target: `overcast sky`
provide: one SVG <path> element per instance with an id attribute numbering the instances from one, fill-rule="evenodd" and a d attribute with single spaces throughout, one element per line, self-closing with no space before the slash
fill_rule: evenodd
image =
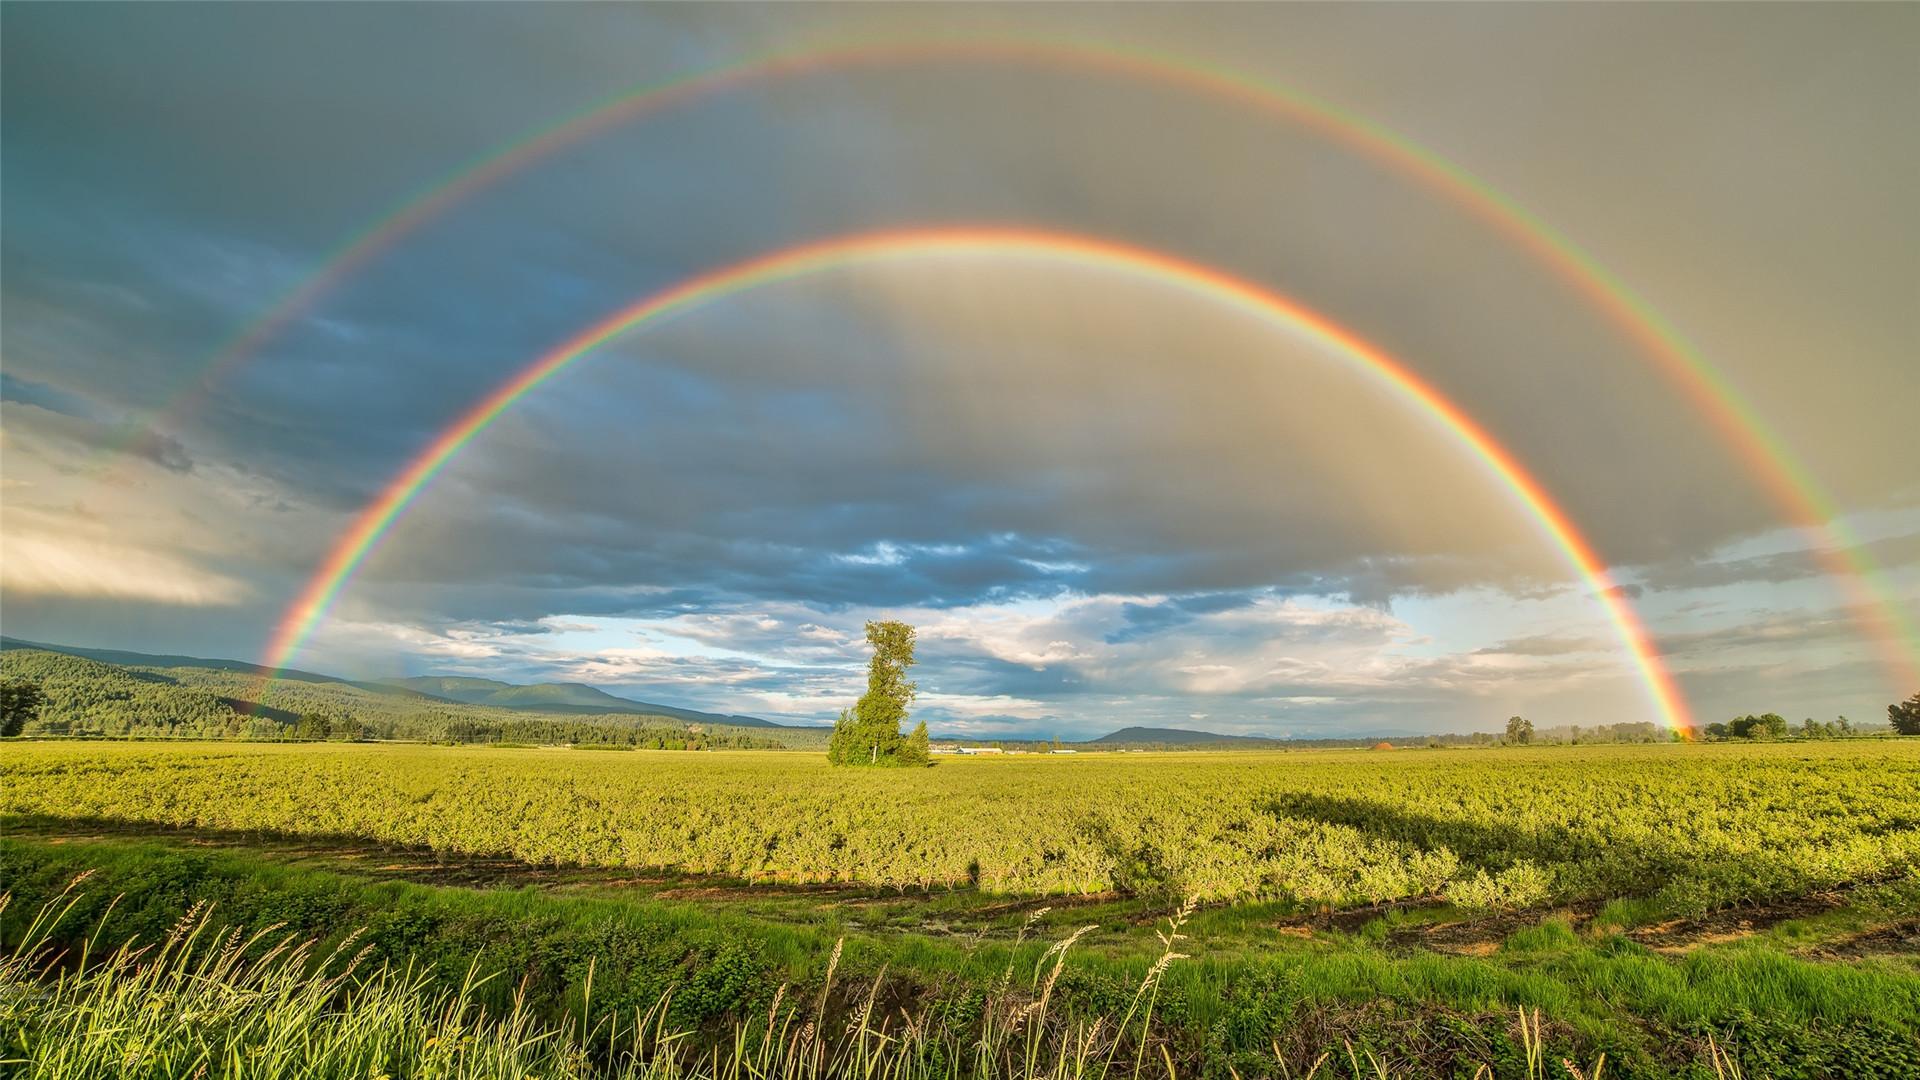
<path id="1" fill-rule="evenodd" d="M 1537 256 L 1426 185 L 1321 134 L 1187 87 L 1056 65 L 935 61 L 821 70 L 696 97 L 573 145 L 455 205 L 340 282 L 148 438 L 130 436 L 201 378 L 221 346 L 389 208 L 495 146 L 629 89 L 763 55 L 860 39 L 1084 39 L 1178 55 L 1288 86 L 1412 138 L 1493 185 L 1582 245 L 1679 328 L 1773 428 L 1884 570 L 1881 597 L 1920 619 L 1920 213 L 1919 9 L 1909 5 L 677 6 L 5 5 L 0 188 L 0 618 L 15 638 L 258 659 L 272 626 L 352 516 L 442 428 L 554 342 L 680 278 L 804 240 L 901 225 L 993 222 L 1042 226 L 1167 251 L 1284 291 L 1391 350 L 1516 452 L 1613 566 L 1702 722 L 1754 710 L 1869 720 L 1908 692 L 1849 592 L 1826 574 L 1759 475 L 1622 327 Z M 728 296 L 620 338 L 525 399 L 457 458 L 368 562 L 295 665 L 356 676 L 437 673 L 582 680 L 648 700 L 819 723 L 858 695 L 864 619 L 903 617 L 921 630 L 921 709 L 937 731 L 1087 736 L 1130 723 L 1293 735 L 1494 729 L 1516 711 L 1544 726 L 1654 718 L 1602 607 L 1506 489 L 1446 432 L 1321 347 L 1206 297 L 1083 264 L 979 255 L 847 267 Z"/>

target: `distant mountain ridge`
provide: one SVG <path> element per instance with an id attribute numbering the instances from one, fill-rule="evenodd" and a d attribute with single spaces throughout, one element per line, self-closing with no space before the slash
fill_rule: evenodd
<path id="1" fill-rule="evenodd" d="M 781 728 L 787 726 L 756 717 L 720 714 L 617 697 L 583 683 L 550 683 L 521 685 L 488 678 L 457 676 L 427 676 L 364 682 L 290 669 L 274 672 L 264 666 L 244 661 L 66 646 L 0 636 L 0 650 L 34 650 L 67 655 L 123 667 L 198 668 L 274 677 L 301 682 L 343 684 L 378 693 L 399 694 L 423 699 L 545 713 L 600 714 L 632 714 L 658 716 L 687 723 L 721 724 L 737 727 Z"/>
<path id="2" fill-rule="evenodd" d="M 260 675 L 275 674 L 277 678 L 309 682 L 331 682 L 350 683 L 350 680 L 294 669 L 284 669 L 276 673 L 261 665 L 238 660 L 206 658 L 168 654 L 148 654 L 121 650 L 99 649 L 38 642 L 0 636 L 0 650 L 34 650 L 63 654 L 120 666 L 155 667 L 195 667 Z"/>
<path id="3" fill-rule="evenodd" d="M 663 716 L 687 722 L 724 724 L 747 727 L 781 727 L 785 725 L 754 717 L 713 713 L 623 698 L 583 683 L 549 683 L 520 685 L 487 678 L 452 676 L 420 676 L 387 681 L 382 684 L 429 694 L 468 704 L 547 712 L 596 713 L 640 713 Z"/>
<path id="4" fill-rule="evenodd" d="M 1135 726 L 1120 729 L 1103 736 L 1086 741 L 1088 745 L 1113 745 L 1136 744 L 1193 746 L 1204 745 L 1273 745 L 1282 741 L 1267 737 L 1226 735 L 1212 732 L 1172 728 L 1139 727 Z"/>
<path id="5" fill-rule="evenodd" d="M 383 680 L 384 685 L 409 688 L 449 700 L 472 703 L 498 691 L 510 688 L 514 685 L 500 680 L 477 677 L 447 676 L 422 676 L 401 679 Z"/>

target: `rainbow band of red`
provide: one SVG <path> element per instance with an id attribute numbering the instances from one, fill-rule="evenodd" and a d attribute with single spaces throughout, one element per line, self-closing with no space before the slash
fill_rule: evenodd
<path id="1" fill-rule="evenodd" d="M 1688 736 L 1693 728 L 1682 698 L 1636 614 L 1618 592 L 1598 554 L 1541 485 L 1488 431 L 1403 363 L 1355 333 L 1290 298 L 1214 268 L 1155 251 L 1101 239 L 1028 228 L 956 227 L 909 229 L 847 235 L 782 249 L 692 277 L 616 312 L 549 350 L 492 392 L 433 440 L 356 518 L 281 619 L 267 651 L 266 664 L 275 672 L 287 666 L 360 566 L 429 482 L 467 445 L 518 400 L 586 354 L 624 332 L 698 304 L 771 283 L 861 262 L 949 255 L 1043 258 L 1128 272 L 1197 293 L 1279 323 L 1331 349 L 1375 377 L 1462 442 L 1514 495 L 1579 573 L 1603 607 L 1635 663 L 1657 715 L 1667 727 Z"/>
<path id="2" fill-rule="evenodd" d="M 937 62 L 979 62 L 1074 68 L 1160 82 L 1273 115 L 1315 131 L 1421 184 L 1467 210 L 1554 270 L 1635 342 L 1706 416 L 1794 527 L 1806 534 L 1819 561 L 1845 590 L 1894 677 L 1904 683 L 1920 682 L 1920 630 L 1809 471 L 1729 382 L 1656 310 L 1584 249 L 1507 195 L 1436 152 L 1382 125 L 1296 91 L 1183 58 L 1089 42 L 972 40 L 927 42 L 865 42 L 783 53 L 623 93 L 518 137 L 470 161 L 413 194 L 336 249 L 321 266 L 243 328 L 212 358 L 195 385 L 172 399 L 145 430 L 151 432 L 174 424 L 203 400 L 211 386 L 234 370 L 344 279 L 456 205 L 542 159 L 613 127 L 716 93 L 761 82 L 824 71 Z"/>

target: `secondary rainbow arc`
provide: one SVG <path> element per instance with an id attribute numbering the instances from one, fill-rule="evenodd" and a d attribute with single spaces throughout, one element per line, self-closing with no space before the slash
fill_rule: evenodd
<path id="1" fill-rule="evenodd" d="M 622 123 L 721 91 L 810 72 L 943 61 L 1016 63 L 1096 70 L 1178 86 L 1299 123 L 1404 174 L 1466 209 L 1543 261 L 1619 326 L 1703 412 L 1792 524 L 1807 536 L 1818 559 L 1847 593 L 1892 672 L 1909 681 L 1920 680 L 1920 630 L 1812 474 L 1740 393 L 1663 315 L 1580 246 L 1515 200 L 1441 155 L 1382 125 L 1303 93 L 1220 67 L 1175 56 L 1087 41 L 963 39 L 934 41 L 867 41 L 785 52 L 620 94 L 521 136 L 467 163 L 408 197 L 330 254 L 326 261 L 226 343 L 187 390 L 166 403 L 144 432 L 168 427 L 203 402 L 211 388 L 345 279 L 405 237 L 485 188 L 569 146 Z"/>
<path id="2" fill-rule="evenodd" d="M 1279 293 L 1220 270 L 1161 252 L 1103 239 L 1031 228 L 975 227 L 921 228 L 846 235 L 786 248 L 688 278 L 609 315 L 536 358 L 439 433 L 351 522 L 279 621 L 266 651 L 265 664 L 274 673 L 286 667 L 332 606 L 353 575 L 435 476 L 473 439 L 526 394 L 617 335 L 698 304 L 768 284 L 834 268 L 882 260 L 958 254 L 999 257 L 1026 256 L 1128 272 L 1230 304 L 1308 337 L 1372 376 L 1457 439 L 1515 496 L 1591 589 L 1633 660 L 1657 716 L 1668 728 L 1690 736 L 1692 724 L 1683 699 L 1640 620 L 1616 588 L 1600 556 L 1534 476 L 1480 424 L 1404 364 L 1349 329 Z"/>

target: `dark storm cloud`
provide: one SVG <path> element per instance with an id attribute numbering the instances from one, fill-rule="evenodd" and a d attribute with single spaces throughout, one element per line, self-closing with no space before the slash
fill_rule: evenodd
<path id="1" fill-rule="evenodd" d="M 891 193 L 907 193 L 924 205 L 900 207 L 900 216 L 914 218 L 1021 216 L 1064 220 L 1072 217 L 1046 193 L 1061 168 L 1088 172 L 1088 162 L 1069 155 L 1035 158 L 1026 138 L 1051 138 L 1053 127 L 1037 123 L 1026 129 L 1002 123 L 1008 102 L 1029 97 L 1037 90 L 1078 93 L 1073 80 L 1048 76 L 980 86 L 978 80 L 934 73 L 929 90 L 906 78 L 871 82 L 871 90 L 887 92 L 894 117 L 873 116 L 877 130 L 851 140 L 809 114 L 786 140 L 761 129 L 760 104 L 751 95 L 731 108 L 695 110 L 701 125 L 667 123 L 641 134 L 674 139 L 674 161 L 648 150 L 650 139 L 620 140 L 569 152 L 565 167 L 521 178 L 484 198 L 448 225 L 416 239 L 416 252 L 399 255 L 396 265 L 376 269 L 328 302 L 323 327 L 295 333 L 245 378 L 253 395 L 245 404 L 229 402 L 239 429 L 224 423 L 215 426 L 257 468 L 301 473 L 302 483 L 314 484 L 316 458 L 345 473 L 343 494 L 364 488 L 368 476 L 421 441 L 422 428 L 444 421 L 512 365 L 582 321 L 680 273 L 791 237 L 874 223 L 865 184 L 850 188 L 826 182 L 832 175 L 872 175 L 883 163 L 903 172 L 882 186 Z M 134 142 L 131 152 L 161 161 L 181 174 L 176 184 L 158 183 L 165 192 L 177 187 L 182 213 L 210 214 L 212 209 L 188 194 L 210 186 L 193 181 L 223 165 L 248 180 L 247 192 L 272 193 L 272 200 L 302 200 L 306 215 L 285 215 L 262 207 L 261 219 L 311 215 L 317 199 L 329 218 L 344 215 L 334 177 L 343 171 L 343 161 L 377 161 L 390 170 L 396 158 L 417 161 L 461 131 L 504 125 L 499 94 L 476 78 L 505 46 L 494 35 L 520 28 L 509 20 L 483 19 L 453 23 L 431 16 L 406 18 L 384 28 L 383 42 L 452 31 L 456 47 L 435 56 L 462 56 L 461 61 L 444 60 L 453 87 L 425 97 L 409 92 L 436 73 L 416 69 L 407 50 L 350 48 L 364 27 L 359 17 L 336 22 L 304 14 L 292 28 L 272 25 L 274 42 L 303 41 L 297 49 L 282 43 L 224 63 L 245 68 L 244 72 L 215 66 L 141 116 L 153 128 Z M 1525 383 L 1527 404 L 1547 396 L 1579 394 L 1590 409 L 1564 422 L 1540 455 L 1550 457 L 1562 446 L 1579 447 L 1584 440 L 1566 422 L 1618 429 L 1621 418 L 1594 412 L 1614 396 L 1579 392 L 1578 386 L 1543 384 L 1542 378 L 1592 381 L 1584 372 L 1617 372 L 1618 363 L 1584 363 L 1571 357 L 1543 372 L 1534 356 L 1509 348 L 1492 356 L 1475 347 L 1476 368 L 1460 375 L 1487 382 L 1471 396 L 1484 402 Z M 1316 266 L 1289 266 L 1277 277 L 1298 279 L 1310 294 L 1357 286 L 1362 294 L 1346 306 L 1405 312 L 1418 323 L 1458 311 L 1463 305 L 1434 293 L 1453 286 L 1422 274 L 1418 303 L 1410 303 L 1407 288 L 1381 292 L 1388 277 L 1378 272 L 1379 258 L 1371 252 L 1344 253 L 1349 244 L 1333 243 Z M 54 92 L 57 79 L 67 79 L 30 64 L 19 77 L 20 90 L 31 102 L 46 98 L 62 104 L 47 123 L 83 128 L 125 121 L 125 112 L 137 105 L 129 76 L 103 80 L 105 85 L 79 100 Z M 355 80 L 326 112 L 288 90 L 262 95 L 260 100 L 228 101 L 211 89 L 215 79 L 260 81 L 269 63 L 287 66 L 270 85 L 286 87 L 304 70 L 322 68 L 331 54 L 352 55 Z M 1191 152 L 1164 152 L 1097 170 L 1104 176 L 1146 171 L 1136 187 L 1192 188 L 1193 180 L 1154 162 L 1209 162 L 1205 141 L 1218 126 L 1235 131 L 1233 121 L 1175 125 L 1171 138 L 1200 140 Z M 892 132 L 924 125 L 922 112 L 938 107 L 949 112 L 940 126 L 984 139 L 985 149 L 953 139 L 955 150 L 917 168 L 903 166 L 888 149 Z M 126 62 L 163 86 L 178 84 L 181 73 L 152 59 L 200 39 L 181 26 L 159 20 L 142 60 L 110 52 L 102 61 Z M 279 125 L 301 132 L 312 145 L 275 143 L 277 153 L 254 165 L 221 159 L 216 151 L 268 136 L 267 128 Z M 1090 208 L 1095 231 L 1142 232 L 1140 199 L 1108 196 Z M 1421 200 L 1393 199 L 1388 211 L 1420 222 L 1416 229 L 1437 239 L 1462 232 L 1460 225 L 1430 213 Z M 253 16 L 233 16 L 196 30 L 215 40 L 251 40 L 268 32 Z M 642 212 L 608 211 L 609 192 L 640 169 L 647 180 Z M 1152 117 L 1180 111 L 1160 91 L 1126 86 L 1117 114 L 1136 104 Z M 1083 140 L 1085 154 L 1112 157 L 1117 151 L 1101 138 L 1104 130 L 1126 131 L 1126 122 L 1108 117 Z M 1030 190 L 1002 175 L 1015 155 L 1044 163 Z M 1446 362 L 1445 334 L 1428 334 L 1432 327 L 1411 327 L 1386 338 L 1421 336 L 1423 348 Z M 1683 490 L 1663 519 L 1685 518 L 1713 504 Z M 1344 162 L 1315 156 L 1314 169 L 1327 174 L 1330 187 L 1350 182 Z M 605 76 L 583 72 L 542 93 L 551 97 L 565 96 L 567 83 L 590 83 Z M 816 161 L 799 157 L 794 144 L 816 145 L 824 132 L 827 148 Z M 1390 222 L 1371 222 L 1361 235 L 1397 235 L 1404 230 Z M 800 93 L 788 109 L 818 107 L 827 101 Z M 961 156 L 975 163 L 976 178 L 949 168 Z M 181 152 L 184 146 L 204 146 L 216 152 L 203 161 Z M 1564 349 L 1563 334 L 1514 334 L 1515 339 L 1553 340 Z M 1633 544 L 1669 541 L 1638 529 Z M 325 333 L 325 326 L 350 327 L 345 342 Z M 221 220 L 231 225 L 240 216 L 223 200 Z M 1712 459 L 1712 453 L 1667 453 L 1667 458 Z M 1526 311 L 1508 311 L 1503 320 L 1510 325 L 1531 316 Z M 1491 264 L 1481 268 L 1497 276 L 1520 271 Z M 775 183 L 734 182 L 732 178 L 777 178 Z M 418 134 L 429 129 L 440 135 L 423 146 Z M 1243 261 L 1243 255 L 1223 249 L 1227 264 Z M 784 216 L 767 216 L 768 206 L 787 206 Z M 1684 433 L 1685 424 L 1661 423 L 1661 428 Z M 1523 365 L 1529 371 L 1525 380 L 1508 377 Z M 957 96 L 939 93 L 957 85 L 968 91 Z M 842 200 L 837 191 L 857 192 L 859 200 Z M 337 438 L 344 424 L 352 428 L 354 438 Z M 1326 219 L 1324 211 L 1310 219 L 1318 229 Z M 1313 199 L 1321 207 L 1340 205 L 1323 197 Z M 39 129 L 29 124 L 23 139 L 31 140 Z M 205 268 L 191 268 L 188 278 L 207 274 Z M 1622 377 L 1611 373 L 1604 382 L 1619 385 Z M 1272 247 L 1291 248 L 1284 235 Z M 1377 216 L 1380 207 L 1366 202 L 1368 212 Z M 635 260 L 636 249 L 652 253 Z M 523 103 L 514 114 L 532 111 Z M 262 244 L 249 234 L 245 244 Z M 978 183 L 993 174 L 996 183 Z"/>
<path id="2" fill-rule="evenodd" d="M 1662 655 L 1679 657 L 1698 655 L 1711 656 L 1753 648 L 1790 655 L 1812 648 L 1848 644 L 1858 632 L 1859 611 L 1842 611 L 1833 613 L 1769 613 L 1766 617 L 1726 627 L 1682 633 L 1656 635 L 1655 645 Z"/>
<path id="3" fill-rule="evenodd" d="M 1710 722 L 1755 713 L 1776 712 L 1792 721 L 1809 716 L 1824 721 L 1843 713 L 1859 724 L 1885 724 L 1885 706 L 1901 698 L 1897 691 L 1860 692 L 1860 686 L 1876 687 L 1882 677 L 1877 665 L 1867 661 L 1843 661 L 1827 663 L 1783 663 L 1768 661 L 1755 663 L 1720 665 L 1683 674 L 1681 681 L 1684 691 L 1697 700 L 1716 703 L 1712 710 L 1702 710 L 1701 721 Z"/>
<path id="4" fill-rule="evenodd" d="M 1110 644 L 1118 644 L 1152 635 L 1174 626 L 1189 623 L 1202 616 L 1233 610 L 1251 604 L 1257 594 L 1246 592 L 1237 593 L 1215 592 L 1176 597 L 1162 603 L 1149 605 L 1134 603 L 1123 604 L 1122 612 L 1125 625 L 1107 634 L 1104 639 Z"/>
<path id="5" fill-rule="evenodd" d="M 193 461 L 182 442 L 166 434 L 136 431 L 128 434 L 128 439 L 133 445 L 133 452 L 161 467 L 177 473 L 189 473 L 193 471 Z"/>
<path id="6" fill-rule="evenodd" d="M 1646 569 L 1644 576 L 1649 587 L 1661 590 L 1685 590 L 1751 583 L 1775 584 L 1806 579 L 1828 572 L 1829 552 L 1790 551 L 1781 553 L 1740 558 L 1692 561 L 1675 564 L 1657 564 Z M 1920 561 L 1920 532 L 1887 537 L 1861 544 L 1857 550 L 1867 564 L 1887 569 L 1908 567 Z"/>
<path id="7" fill-rule="evenodd" d="M 82 419 L 97 419 L 94 409 L 84 396 L 70 393 L 53 386 L 15 377 L 0 371 L 0 400 L 20 403 Z"/>
<path id="8" fill-rule="evenodd" d="M 1087 675 L 1064 665 L 1027 665 L 950 646 L 932 645 L 926 649 L 926 667 L 939 673 L 937 678 L 924 678 L 928 690 L 946 694 L 1008 695 L 1051 702 L 1054 709 L 1062 707 L 1059 702 L 1088 692 L 1093 682 Z"/>
<path id="9" fill-rule="evenodd" d="M 0 400 L 10 404 L 16 432 L 24 429 L 31 437 L 49 440 L 63 446 L 71 455 L 65 466 L 67 472 L 78 477 L 108 465 L 112 455 L 128 456 L 180 475 L 193 472 L 195 462 L 182 442 L 170 436 L 109 417 L 88 397 L 52 386 L 0 375 Z"/>

